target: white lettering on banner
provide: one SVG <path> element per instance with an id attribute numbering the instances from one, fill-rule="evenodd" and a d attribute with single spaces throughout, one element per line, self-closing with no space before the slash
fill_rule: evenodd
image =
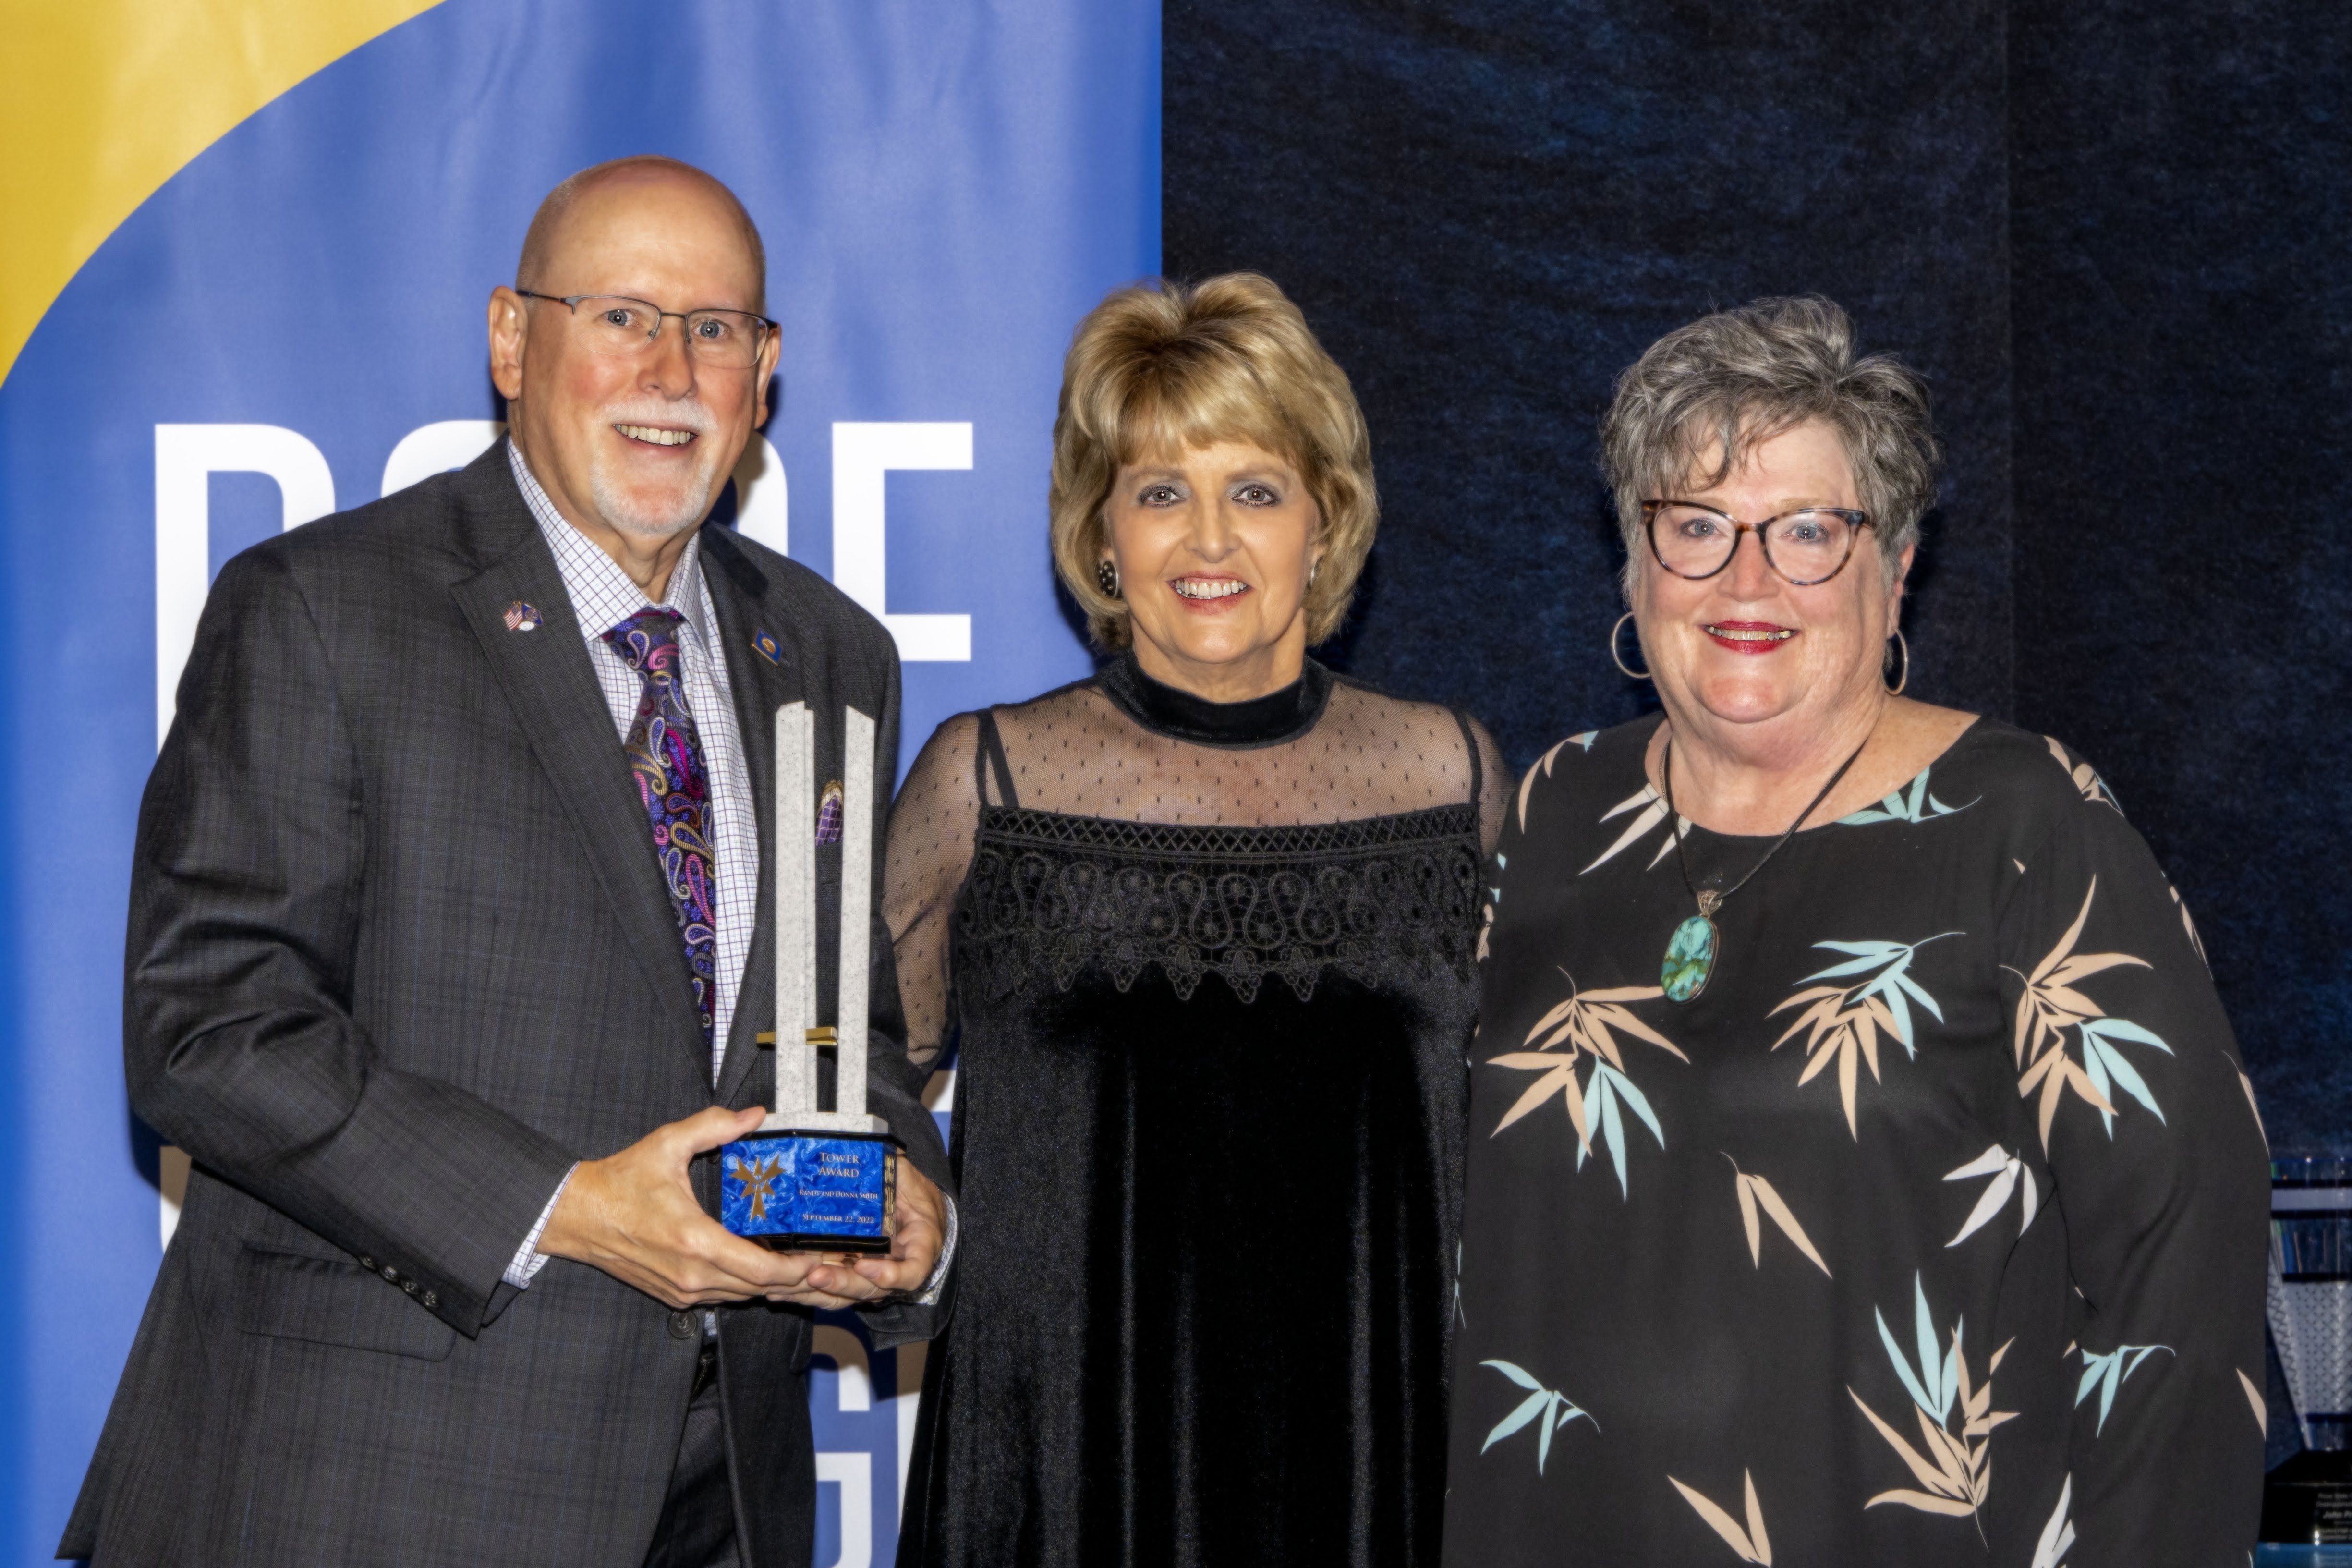
<path id="1" fill-rule="evenodd" d="M 496 442 L 506 431 L 505 422 L 490 420 L 448 420 L 425 425 L 409 433 L 395 445 L 383 468 L 379 495 L 387 497 L 439 473 L 465 467 Z"/>
<path id="2" fill-rule="evenodd" d="M 322 454 L 305 437 L 283 427 L 259 425 L 158 425 L 155 428 L 156 742 L 160 750 L 174 715 L 176 689 L 209 588 L 209 476 L 215 472 L 258 472 L 269 476 L 279 487 L 284 530 L 334 511 L 333 479 Z M 161 1245 L 167 1248 L 178 1225 L 191 1162 L 175 1145 L 160 1150 L 159 1226 Z"/>
<path id="3" fill-rule="evenodd" d="M 782 555 L 789 555 L 789 480 L 779 453 L 765 437 L 755 434 L 747 445 L 731 475 L 737 492 L 737 531 Z"/>
<path id="4" fill-rule="evenodd" d="M 283 527 L 289 530 L 335 510 L 332 476 L 320 451 L 299 433 L 278 426 L 244 424 L 160 425 L 155 426 L 155 533 L 157 742 L 160 749 L 173 716 L 175 693 L 209 587 L 209 475 L 217 472 L 259 472 L 271 478 L 280 489 Z"/>
<path id="5" fill-rule="evenodd" d="M 928 1342 L 915 1342 L 897 1347 L 897 1393 L 894 1402 L 897 1413 L 898 1483 L 896 1513 L 903 1527 L 903 1512 L 915 1439 L 921 1389 L 927 1360 Z"/>
<path id="6" fill-rule="evenodd" d="M 967 662 L 971 659 L 971 617 L 967 615 L 894 615 L 887 612 L 886 474 L 891 470 L 949 470 L 972 468 L 972 425 L 969 422 L 835 423 L 833 426 L 833 577 L 835 585 L 877 617 L 893 633 L 902 661 Z"/>
<path id="7" fill-rule="evenodd" d="M 811 1357 L 831 1359 L 837 1371 L 836 1409 L 844 1413 L 868 1411 L 872 1405 L 870 1363 L 865 1345 L 853 1331 L 836 1325 L 823 1324 L 814 1328 Z"/>
<path id="8" fill-rule="evenodd" d="M 840 1555 L 826 1568 L 871 1568 L 873 1551 L 871 1482 L 871 1455 L 862 1451 L 820 1452 L 815 1455 L 816 1475 L 820 1487 L 829 1482 L 839 1486 Z"/>

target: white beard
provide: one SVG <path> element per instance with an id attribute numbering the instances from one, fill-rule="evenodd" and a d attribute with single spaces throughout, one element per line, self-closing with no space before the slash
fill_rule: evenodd
<path id="1" fill-rule="evenodd" d="M 665 540 L 696 525 L 708 512 L 726 475 L 716 472 L 710 458 L 702 458 L 692 481 L 667 503 L 629 495 L 614 483 L 603 462 L 591 462 L 590 500 L 598 516 L 615 530 L 630 535 L 655 540 Z M 711 439 L 707 432 L 698 437 L 698 447 Z"/>

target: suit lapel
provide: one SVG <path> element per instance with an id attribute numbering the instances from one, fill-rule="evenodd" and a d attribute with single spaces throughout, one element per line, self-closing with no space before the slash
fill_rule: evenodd
<path id="1" fill-rule="evenodd" d="M 450 589 L 583 844 L 587 860 L 612 905 L 630 948 L 656 994 L 671 996 L 677 1042 L 698 1062 L 698 1076 L 709 1071 L 674 909 L 654 856 L 646 816 L 626 764 L 558 565 L 513 480 L 502 441 L 467 472 L 459 494 L 464 531 L 486 566 Z M 538 610 L 542 624 L 530 632 L 509 629 L 506 614 L 517 602 Z"/>
<path id="2" fill-rule="evenodd" d="M 767 602 L 768 580 L 724 530 L 706 524 L 702 547 L 706 581 L 712 597 L 752 795 L 761 850 L 753 939 L 748 952 L 717 1090 L 720 1104 L 735 1104 L 760 1058 L 757 1034 L 772 1028 L 774 1007 L 773 883 L 774 854 L 774 713 L 780 706 L 807 698 L 804 669 L 795 640 Z"/>

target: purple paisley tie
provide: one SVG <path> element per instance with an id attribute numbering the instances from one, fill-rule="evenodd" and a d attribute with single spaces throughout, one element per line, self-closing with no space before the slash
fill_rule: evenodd
<path id="1" fill-rule="evenodd" d="M 709 784 L 695 726 L 686 705 L 679 664 L 678 612 L 647 606 L 604 635 L 604 638 L 638 675 L 641 684 L 639 705 L 624 746 L 649 820 L 659 865 L 676 912 L 706 1047 L 712 1040 L 715 995 L 714 854 L 709 835 Z"/>

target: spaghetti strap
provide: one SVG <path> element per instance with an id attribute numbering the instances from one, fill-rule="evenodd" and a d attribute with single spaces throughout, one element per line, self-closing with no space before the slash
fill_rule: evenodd
<path id="1" fill-rule="evenodd" d="M 983 709 L 977 713 L 980 743 L 975 760 L 975 779 L 982 803 L 987 804 L 988 772 L 992 769 L 1001 805 L 1016 807 L 1018 804 L 1012 774 L 992 710 Z"/>
<path id="2" fill-rule="evenodd" d="M 1481 752 L 1469 717 L 1458 708 L 1451 710 L 1460 728 L 1468 753 L 1470 764 L 1469 803 L 1475 807 L 1482 804 L 1483 780 L 1483 764 Z"/>

